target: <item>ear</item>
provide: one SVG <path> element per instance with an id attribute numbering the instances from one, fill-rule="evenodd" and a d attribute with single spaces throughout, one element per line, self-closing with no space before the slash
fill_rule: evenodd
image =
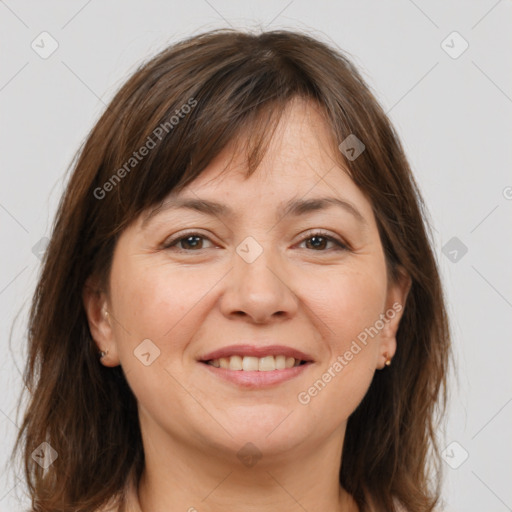
<path id="1" fill-rule="evenodd" d="M 113 326 L 113 318 L 105 292 L 101 290 L 98 281 L 93 277 L 89 277 L 86 281 L 83 289 L 82 296 L 84 307 L 88 321 L 89 329 L 93 339 L 99 351 L 103 351 L 108 352 L 99 360 L 103 365 L 111 367 L 117 366 L 120 362 L 118 356 L 117 347 L 115 340 Z"/>
<path id="2" fill-rule="evenodd" d="M 377 368 L 381 369 L 385 367 L 385 363 L 387 359 L 392 359 L 395 354 L 397 345 L 396 340 L 396 336 L 403 313 L 408 295 L 412 284 L 412 280 L 410 276 L 403 267 L 399 266 L 397 270 L 398 276 L 396 282 L 388 282 L 388 287 L 386 301 L 386 308 L 381 318 L 384 324 L 380 334 L 380 346 L 377 363 Z"/>

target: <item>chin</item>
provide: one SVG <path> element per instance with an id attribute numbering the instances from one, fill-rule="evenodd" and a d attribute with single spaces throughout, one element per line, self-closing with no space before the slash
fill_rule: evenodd
<path id="1" fill-rule="evenodd" d="M 251 442 L 261 450 L 267 450 L 274 453 L 284 452 L 301 444 L 310 437 L 312 433 L 308 428 L 308 424 L 298 417 L 294 417 L 295 413 L 290 414 L 291 410 L 270 411 L 266 414 L 262 408 L 249 417 L 245 416 L 241 416 L 236 420 L 233 421 L 227 429 L 233 437 L 235 445 L 244 446 L 247 442 Z"/>

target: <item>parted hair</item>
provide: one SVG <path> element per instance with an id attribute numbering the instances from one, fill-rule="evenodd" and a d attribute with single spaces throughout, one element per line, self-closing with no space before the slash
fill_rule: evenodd
<path id="1" fill-rule="evenodd" d="M 279 30 L 256 33 L 231 29 L 216 29 L 178 41 L 141 64 L 116 94 L 79 149 L 70 166 L 68 183 L 61 198 L 31 305 L 27 332 L 28 354 L 23 376 L 25 386 L 18 404 L 18 415 L 24 393 L 30 392 L 11 458 L 19 453 L 34 512 L 92 512 L 120 493 L 132 469 L 139 479 L 145 462 L 136 401 L 120 366 L 110 368 L 100 365 L 81 296 L 88 277 L 95 276 L 107 291 L 114 247 L 122 231 L 143 213 L 160 205 L 170 192 L 178 192 L 196 178 L 229 142 L 246 151 L 248 176 L 257 169 L 286 105 L 294 98 L 304 98 L 319 106 L 336 146 L 353 133 L 366 147 L 356 159 L 348 159 L 339 149 L 334 156 L 372 205 L 385 255 L 389 278 L 395 281 L 401 270 L 408 273 L 412 282 L 397 334 L 397 349 L 391 367 L 375 374 L 365 397 L 348 419 L 339 482 L 354 498 L 362 512 L 371 510 L 394 511 L 398 500 L 409 512 L 428 512 L 439 502 L 442 482 L 437 430 L 446 409 L 448 368 L 450 356 L 450 333 L 443 292 L 426 208 L 394 127 L 345 51 L 304 32 Z M 44 470 L 31 454 L 46 441 L 59 456 Z"/>

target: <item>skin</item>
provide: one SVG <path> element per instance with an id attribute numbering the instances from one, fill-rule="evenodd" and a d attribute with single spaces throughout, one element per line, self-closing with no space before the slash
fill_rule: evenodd
<path id="1" fill-rule="evenodd" d="M 366 393 L 375 372 L 385 368 L 386 355 L 392 359 L 396 349 L 396 333 L 403 309 L 394 315 L 317 395 L 305 405 L 297 400 L 346 351 L 361 332 L 371 326 L 397 303 L 404 306 L 410 286 L 409 276 L 394 284 L 387 281 L 385 259 L 371 204 L 334 159 L 334 149 L 326 125 L 315 105 L 296 99 L 288 107 L 261 165 L 250 179 L 244 177 L 244 158 L 238 154 L 225 174 L 220 175 L 232 155 L 228 146 L 180 196 L 224 202 L 237 212 L 231 219 L 185 210 L 161 210 L 142 228 L 142 216 L 123 232 L 115 249 L 110 278 L 110 294 L 90 292 L 97 285 L 91 277 L 83 295 L 91 333 L 99 349 L 109 352 L 100 362 L 109 368 L 121 364 L 138 403 L 146 464 L 138 489 L 141 510 L 159 512 L 170 510 L 209 512 L 224 510 L 253 511 L 358 510 L 354 502 L 338 481 L 346 422 Z M 312 356 L 315 362 L 297 377 L 268 389 L 244 389 L 219 379 L 198 361 L 199 356 L 243 339 L 293 346 Z M 337 206 L 299 216 L 276 217 L 279 204 L 293 198 L 309 198 L 333 195 L 350 201 L 368 222 L 364 227 L 350 213 Z M 235 250 L 248 235 L 254 238 L 264 251 L 253 263 L 247 263 Z M 146 367 L 133 352 L 147 338 L 161 351 L 158 357 Z M 236 454 L 250 441 L 262 456 L 253 467 L 242 464 Z M 161 250 L 161 244 L 175 235 L 190 236 L 189 229 L 204 237 Z M 349 246 L 350 250 L 339 249 L 334 243 L 323 239 L 315 245 L 309 232 L 319 229 Z"/>

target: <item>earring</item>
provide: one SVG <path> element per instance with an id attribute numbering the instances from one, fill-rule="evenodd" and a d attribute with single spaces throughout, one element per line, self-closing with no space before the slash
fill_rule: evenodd
<path id="1" fill-rule="evenodd" d="M 392 365 L 391 364 L 391 358 L 389 358 L 387 353 L 384 354 L 384 355 L 386 359 L 385 361 L 385 365 L 388 366 Z"/>
<path id="2" fill-rule="evenodd" d="M 102 350 L 98 351 L 101 360 L 104 356 L 108 354 L 108 349 L 105 351 Z M 103 313 L 105 318 L 108 318 L 109 316 L 109 314 L 107 310 L 103 310 L 105 311 Z"/>

